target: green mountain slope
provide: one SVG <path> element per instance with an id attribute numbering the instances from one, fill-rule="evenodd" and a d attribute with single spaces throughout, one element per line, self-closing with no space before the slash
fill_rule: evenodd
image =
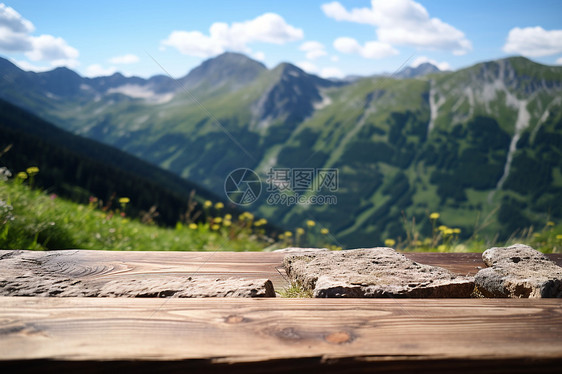
<path id="1" fill-rule="evenodd" d="M 248 208 L 279 224 L 296 227 L 311 219 L 330 229 L 338 242 L 348 247 L 379 245 L 387 238 L 405 238 L 404 217 L 425 232 L 433 230 L 427 214 L 438 210 L 443 222 L 462 229 L 462 236 L 470 236 L 476 230 L 485 235 L 506 237 L 518 229 L 562 217 L 559 201 L 562 196 L 561 136 L 562 68 L 543 66 L 523 58 L 513 58 L 483 63 L 455 72 L 438 72 L 409 79 L 374 77 L 358 79 L 348 83 L 325 80 L 309 74 L 289 64 L 282 64 L 270 70 L 242 55 L 227 53 L 208 61 L 177 82 L 104 77 L 95 82 L 84 78 L 79 85 L 68 75 L 74 95 L 55 94 L 50 86 L 38 83 L 31 92 L 22 84 L 0 84 L 0 96 L 12 102 L 20 100 L 36 113 L 69 130 L 115 146 L 207 187 L 222 195 L 225 178 L 234 168 L 247 167 L 258 171 L 264 183 L 262 197 Z M 336 168 L 339 173 L 339 187 L 333 193 L 338 202 L 331 205 L 284 205 L 267 203 L 267 174 L 271 168 Z M 12 82 L 35 81 L 33 76 L 10 67 L 0 66 L 11 74 Z"/>
<path id="2" fill-rule="evenodd" d="M 25 170 L 31 166 L 39 166 L 40 172 L 35 178 L 35 184 L 41 186 L 51 192 L 70 197 L 81 202 L 87 202 L 90 196 L 98 197 L 106 203 L 116 204 L 117 197 L 128 197 L 132 200 L 127 210 L 136 215 L 142 210 L 147 211 L 153 206 L 157 207 L 159 214 L 157 221 L 173 226 L 185 212 L 191 191 L 196 192 L 193 198 L 197 201 L 209 200 L 220 201 L 219 197 L 195 184 L 180 178 L 173 174 L 121 151 L 95 141 L 77 136 L 60 129 L 21 109 L 0 99 L 0 150 L 10 148 L 0 159 L 0 164 L 15 172 Z M 201 210 L 202 204 L 198 204 L 197 210 Z"/>

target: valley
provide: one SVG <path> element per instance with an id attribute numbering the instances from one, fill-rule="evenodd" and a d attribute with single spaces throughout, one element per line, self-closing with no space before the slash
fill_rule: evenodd
<path id="1" fill-rule="evenodd" d="M 163 75 L 145 79 L 114 74 L 108 77 L 84 78 L 65 67 L 42 73 L 24 72 L 6 60 L 0 60 L 0 70 L 5 78 L 0 83 L 0 98 L 25 109 L 73 133 L 102 142 L 139 157 L 206 188 L 223 199 L 225 178 L 236 168 L 249 168 L 256 171 L 263 183 L 262 194 L 258 200 L 245 208 L 281 227 L 293 229 L 312 219 L 334 234 L 333 243 L 348 248 L 382 245 L 387 238 L 407 240 L 406 222 L 414 222 L 420 233 L 431 234 L 432 224 L 428 214 L 439 211 L 442 222 L 461 229 L 461 237 L 505 238 L 529 226 L 542 228 L 547 221 L 562 219 L 562 175 L 562 67 L 543 66 L 521 57 L 485 62 L 453 72 L 445 72 L 425 67 L 421 76 L 411 72 L 402 75 L 365 77 L 347 81 L 322 79 L 285 62 L 269 70 L 262 64 L 238 53 L 226 53 L 206 61 L 178 80 Z M 338 169 L 337 203 L 332 205 L 272 205 L 267 202 L 266 183 L 271 168 L 290 169 Z M 323 191 L 306 191 L 306 195 L 320 195 Z"/>

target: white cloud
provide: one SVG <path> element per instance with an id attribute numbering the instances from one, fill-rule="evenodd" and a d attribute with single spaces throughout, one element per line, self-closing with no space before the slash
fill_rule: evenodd
<path id="1" fill-rule="evenodd" d="M 318 58 L 327 54 L 327 53 L 323 44 L 319 42 L 315 41 L 309 41 L 304 43 L 298 48 L 302 51 L 306 51 L 306 58 L 310 60 L 313 60 Z"/>
<path id="2" fill-rule="evenodd" d="M 167 39 L 162 42 L 164 45 L 174 47 L 182 54 L 200 57 L 210 57 L 224 52 L 224 49 L 220 41 L 204 35 L 197 31 L 193 31 L 189 32 L 185 31 L 173 31 L 168 37 Z"/>
<path id="3" fill-rule="evenodd" d="M 112 58 L 109 59 L 109 62 L 113 64 L 133 64 L 138 62 L 139 61 L 139 57 L 133 54 L 127 54 L 120 56 L 116 56 Z"/>
<path id="4" fill-rule="evenodd" d="M 339 69 L 335 67 L 326 67 L 321 70 L 320 75 L 321 77 L 326 78 L 344 78 L 345 74 Z"/>
<path id="5" fill-rule="evenodd" d="M 338 62 L 339 60 L 339 56 L 335 55 L 334 55 L 330 57 L 330 60 L 334 62 Z"/>
<path id="6" fill-rule="evenodd" d="M 52 67 L 50 66 L 39 66 L 31 63 L 25 60 L 18 60 L 11 58 L 10 57 L 10 61 L 16 65 L 21 69 L 26 71 L 41 72 L 47 71 L 52 69 Z"/>
<path id="7" fill-rule="evenodd" d="M 68 45 L 64 39 L 50 35 L 42 35 L 38 37 L 31 37 L 32 43 L 32 51 L 26 52 L 26 56 L 33 61 L 39 61 L 68 60 L 76 59 L 80 53 L 76 49 Z"/>
<path id="8" fill-rule="evenodd" d="M 313 63 L 309 61 L 301 61 L 296 63 L 296 67 L 297 66 L 306 72 L 310 74 L 316 74 L 324 78 L 344 78 L 345 74 L 337 67 L 331 67 L 319 68 Z"/>
<path id="9" fill-rule="evenodd" d="M 175 48 L 182 54 L 200 57 L 210 57 L 221 53 L 227 50 L 249 53 L 251 51 L 247 44 L 258 42 L 277 44 L 281 44 L 302 39 L 304 34 L 302 30 L 290 25 L 280 16 L 274 13 L 266 13 L 251 20 L 243 22 L 235 22 L 230 25 L 220 22 L 213 23 L 209 30 L 209 36 L 197 31 L 174 31 L 165 39 L 160 43 L 164 46 L 169 46 Z"/>
<path id="10" fill-rule="evenodd" d="M 306 72 L 312 74 L 317 74 L 318 72 L 319 71 L 317 66 L 313 63 L 309 61 L 299 61 L 301 62 L 297 62 L 296 65 L 297 66 Z"/>
<path id="11" fill-rule="evenodd" d="M 54 60 L 49 62 L 52 67 L 67 67 L 73 69 L 79 66 L 80 64 L 78 60 L 74 59 L 57 59 L 59 60 Z"/>
<path id="12" fill-rule="evenodd" d="M 117 70 L 115 67 L 111 66 L 107 68 L 102 67 L 100 64 L 92 64 L 87 67 L 85 72 L 85 76 L 90 77 L 109 76 L 116 72 Z"/>
<path id="13" fill-rule="evenodd" d="M 325 14 L 325 15 L 338 21 L 347 21 L 366 24 L 376 25 L 376 22 L 374 20 L 374 15 L 372 10 L 367 8 L 353 8 L 349 13 L 339 2 L 335 1 L 330 3 L 324 4 L 321 7 Z"/>
<path id="14" fill-rule="evenodd" d="M 358 54 L 365 58 L 374 59 L 380 59 L 399 54 L 399 52 L 390 45 L 388 44 L 377 41 L 366 42 L 362 47 L 355 39 L 347 37 L 340 37 L 335 40 L 333 44 L 335 49 L 340 52 L 348 54 Z"/>
<path id="15" fill-rule="evenodd" d="M 562 65 L 562 57 L 561 57 L 556 60 L 556 64 L 561 65 Z"/>
<path id="16" fill-rule="evenodd" d="M 530 57 L 540 57 L 562 53 L 562 30 L 552 30 L 548 31 L 539 26 L 533 27 L 522 28 L 516 27 L 510 30 L 506 43 L 503 48 L 503 51 L 507 53 L 515 53 Z"/>
<path id="17" fill-rule="evenodd" d="M 262 62 L 265 61 L 265 53 L 261 51 L 260 51 L 253 53 L 252 56 L 255 59 Z"/>
<path id="18" fill-rule="evenodd" d="M 442 62 L 438 62 L 425 56 L 421 56 L 414 59 L 414 60 L 411 64 L 411 66 L 415 68 L 424 63 L 429 63 L 437 67 L 442 71 L 452 70 L 452 68 L 449 63 L 444 61 Z"/>
<path id="19" fill-rule="evenodd" d="M 9 29 L 14 32 L 21 33 L 30 33 L 34 31 L 34 27 L 32 23 L 28 20 L 24 19 L 19 13 L 12 8 L 0 2 L 0 27 Z"/>
<path id="20" fill-rule="evenodd" d="M 79 52 L 74 48 L 68 45 L 64 39 L 50 35 L 33 36 L 31 34 L 35 29 L 32 23 L 28 20 L 24 18 L 14 9 L 3 4 L 0 4 L 0 50 L 8 52 L 25 52 L 25 54 L 31 61 L 49 61 L 52 66 L 65 66 L 74 67 L 78 65 L 77 59 Z M 29 67 L 35 66 L 29 63 Z"/>
<path id="21" fill-rule="evenodd" d="M 464 54 L 473 48 L 471 43 L 461 31 L 437 18 L 431 18 L 425 8 L 420 4 L 412 0 L 372 0 L 370 8 L 354 8 L 349 11 L 338 2 L 323 4 L 322 9 L 327 16 L 338 21 L 347 21 L 375 26 L 379 42 L 391 44 L 404 45 L 427 49 L 440 50 L 450 50 L 456 55 Z"/>
<path id="22" fill-rule="evenodd" d="M 28 35 L 35 30 L 32 23 L 21 16 L 18 12 L 2 3 L 0 6 L 0 50 L 18 52 L 29 50 L 31 47 L 31 42 Z"/>

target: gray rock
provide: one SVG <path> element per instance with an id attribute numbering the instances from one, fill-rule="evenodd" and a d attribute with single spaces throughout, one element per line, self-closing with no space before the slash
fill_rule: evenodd
<path id="1" fill-rule="evenodd" d="M 284 266 L 291 280 L 298 283 L 308 290 L 312 290 L 314 297 L 426 297 L 432 298 L 455 297 L 469 297 L 474 289 L 474 278 L 458 276 L 443 268 L 416 263 L 390 248 L 372 248 L 330 252 L 324 252 L 312 254 L 289 255 L 284 258 Z"/>
<path id="2" fill-rule="evenodd" d="M 516 244 L 509 247 L 497 247 L 486 250 L 482 256 L 484 262 L 490 267 L 480 270 L 475 277 L 475 282 L 478 289 L 484 296 L 491 297 L 536 298 L 543 298 L 562 297 L 562 268 L 551 261 L 543 254 L 528 246 L 521 244 Z"/>
<path id="3" fill-rule="evenodd" d="M 275 297 L 275 293 L 272 282 L 266 279 L 239 279 L 235 278 L 221 279 L 215 279 L 189 277 L 185 278 L 139 279 L 111 281 L 104 285 L 97 296 L 102 297 L 173 297 L 184 298 L 207 297 Z"/>

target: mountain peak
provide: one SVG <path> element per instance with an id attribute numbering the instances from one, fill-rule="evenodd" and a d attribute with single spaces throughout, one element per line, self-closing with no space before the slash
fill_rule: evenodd
<path id="1" fill-rule="evenodd" d="M 400 71 L 396 74 L 394 76 L 398 78 L 411 78 L 420 77 L 428 74 L 440 72 L 441 70 L 436 66 L 428 62 L 426 62 L 414 67 L 408 66 Z"/>
<path id="2" fill-rule="evenodd" d="M 215 63 L 220 63 L 239 64 L 237 65 L 244 64 L 259 65 L 265 69 L 265 65 L 260 62 L 256 61 L 241 53 L 235 52 L 229 52 L 227 51 L 215 57 L 205 61 L 204 63 L 213 61 Z"/>
<path id="3" fill-rule="evenodd" d="M 218 56 L 207 60 L 197 67 L 192 70 L 183 78 L 180 81 L 190 87 L 198 86 L 202 84 L 207 84 L 212 87 L 223 86 L 224 84 L 231 83 L 236 87 L 252 82 L 261 73 L 267 69 L 263 64 L 248 57 L 242 54 L 233 52 L 226 52 Z"/>

